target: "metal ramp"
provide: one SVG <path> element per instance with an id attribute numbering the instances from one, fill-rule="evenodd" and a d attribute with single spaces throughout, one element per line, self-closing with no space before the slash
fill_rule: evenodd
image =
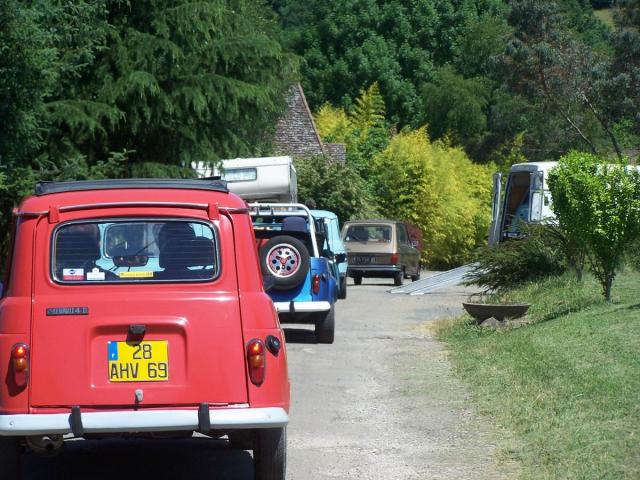
<path id="1" fill-rule="evenodd" d="M 473 269 L 474 264 L 468 264 L 448 271 L 437 273 L 421 280 L 389 290 L 389 293 L 396 294 L 421 295 L 439 290 L 448 286 L 457 285 L 461 283 L 466 275 Z"/>

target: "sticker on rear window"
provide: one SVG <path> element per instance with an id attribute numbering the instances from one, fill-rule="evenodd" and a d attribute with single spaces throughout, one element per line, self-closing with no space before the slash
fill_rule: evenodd
<path id="1" fill-rule="evenodd" d="M 80 280 L 80 281 L 84 280 L 84 269 L 80 268 L 63 268 L 63 280 L 69 281 Z"/>
<path id="2" fill-rule="evenodd" d="M 105 272 L 104 272 L 97 268 L 93 268 L 91 272 L 87 272 L 86 276 L 86 280 L 91 281 L 104 281 L 105 279 Z"/>
<path id="3" fill-rule="evenodd" d="M 119 274 L 118 274 L 120 278 L 153 278 L 154 276 L 154 272 L 152 271 L 130 271 L 128 272 L 119 272 Z"/>

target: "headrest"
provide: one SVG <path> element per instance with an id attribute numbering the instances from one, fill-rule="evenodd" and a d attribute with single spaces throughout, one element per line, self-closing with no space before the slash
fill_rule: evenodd
<path id="1" fill-rule="evenodd" d="M 94 235 L 84 232 L 66 232 L 62 231 L 57 237 L 56 246 L 56 260 L 58 264 L 80 267 L 89 261 L 96 261 L 101 257 L 99 245 Z"/>
<path id="2" fill-rule="evenodd" d="M 283 231 L 308 233 L 307 221 L 304 217 L 294 216 L 289 217 L 285 217 L 282 222 L 282 229 Z"/>
<path id="3" fill-rule="evenodd" d="M 184 241 L 195 239 L 195 232 L 189 223 L 183 222 L 169 222 L 162 226 L 162 227 L 158 233 L 158 244 L 161 249 L 166 243 L 180 243 Z"/>
<path id="4" fill-rule="evenodd" d="M 214 265 L 214 247 L 213 242 L 209 239 L 201 237 L 177 243 L 169 243 L 160 251 L 159 260 L 160 267 L 166 270 L 184 270 L 190 267 L 205 267 Z"/>
<path id="5" fill-rule="evenodd" d="M 354 227 L 350 227 L 348 231 L 349 235 L 348 236 L 358 241 L 362 241 L 364 242 L 368 240 L 368 229 L 362 226 L 352 226 Z"/>

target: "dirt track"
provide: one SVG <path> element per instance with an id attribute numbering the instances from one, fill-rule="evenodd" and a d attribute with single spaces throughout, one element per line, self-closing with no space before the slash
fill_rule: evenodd
<path id="1" fill-rule="evenodd" d="M 442 345 L 435 341 L 429 330 L 429 323 L 436 319 L 459 314 L 461 302 L 470 293 L 459 287 L 424 296 L 391 295 L 386 292 L 392 285 L 382 280 L 365 280 L 362 286 L 349 285 L 349 298 L 338 305 L 336 341 L 332 346 L 289 343 L 289 360 L 293 385 L 293 402 L 289 435 L 289 478 L 298 480 L 343 479 L 452 479 L 495 479 L 501 476 L 495 465 L 492 437 L 488 427 L 469 409 L 467 394 L 462 386 L 450 376 L 450 367 Z M 300 330 L 287 330 L 290 341 L 312 341 L 313 337 Z"/>

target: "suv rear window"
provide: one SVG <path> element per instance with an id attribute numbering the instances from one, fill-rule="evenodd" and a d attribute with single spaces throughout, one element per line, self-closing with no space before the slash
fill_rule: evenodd
<path id="1" fill-rule="evenodd" d="M 348 227 L 345 238 L 345 242 L 360 242 L 383 243 L 389 243 L 391 240 L 391 227 L 387 225 L 353 225 Z"/>
<path id="2" fill-rule="evenodd" d="M 215 231 L 209 224 L 176 220 L 110 220 L 63 224 L 54 232 L 51 264 L 53 280 L 61 283 L 90 284 L 109 282 L 160 282 L 205 281 L 214 279 L 218 273 L 218 251 Z"/>

